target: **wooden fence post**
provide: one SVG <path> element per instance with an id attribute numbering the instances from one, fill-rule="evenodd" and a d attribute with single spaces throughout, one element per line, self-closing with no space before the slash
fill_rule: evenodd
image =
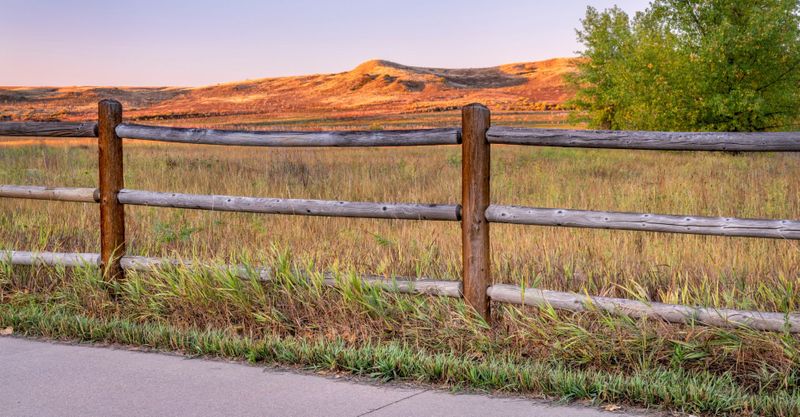
<path id="1" fill-rule="evenodd" d="M 98 105 L 98 129 L 100 216 L 101 250 L 100 258 L 104 273 L 111 279 L 121 279 L 124 274 L 119 260 L 125 253 L 125 239 L 124 206 L 118 202 L 118 193 L 124 187 L 123 174 L 123 151 L 121 138 L 116 134 L 115 130 L 122 120 L 122 105 L 116 100 L 101 100 Z"/>
<path id="2" fill-rule="evenodd" d="M 488 320 L 490 313 L 490 305 L 486 289 L 491 285 L 490 266 L 490 250 L 489 224 L 486 219 L 485 212 L 490 203 L 490 146 L 486 134 L 490 124 L 490 110 L 482 104 L 473 103 L 462 108 L 462 240 L 463 292 L 466 302 L 471 306 L 483 317 Z"/>

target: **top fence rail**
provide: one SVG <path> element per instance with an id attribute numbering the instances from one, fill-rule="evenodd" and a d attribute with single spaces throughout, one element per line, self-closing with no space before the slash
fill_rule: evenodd
<path id="1" fill-rule="evenodd" d="M 673 132 L 578 130 L 499 127 L 490 127 L 486 136 L 489 143 L 540 146 L 644 150 L 704 151 L 761 152 L 800 152 L 800 132 Z M 451 128 L 405 130 L 329 131 L 245 131 L 166 127 L 129 124 L 121 124 L 116 127 L 116 134 L 121 138 L 193 144 L 275 147 L 380 147 L 446 145 L 456 145 L 462 143 L 461 129 Z M 97 137 L 97 122 L 0 122 L 0 136 L 83 137 Z"/>
<path id="2" fill-rule="evenodd" d="M 97 137 L 97 122 L 0 122 L 0 136 L 30 136 L 53 137 Z"/>
<path id="3" fill-rule="evenodd" d="M 542 146 L 590 148 L 625 149 L 692 151 L 726 151 L 747 152 L 800 151 L 800 132 L 675 132 L 629 131 L 574 130 L 498 127 L 491 127 L 487 133 L 487 140 L 493 144 L 508 144 Z"/>

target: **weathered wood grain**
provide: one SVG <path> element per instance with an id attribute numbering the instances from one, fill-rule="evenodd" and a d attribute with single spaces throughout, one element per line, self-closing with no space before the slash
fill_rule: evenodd
<path id="1" fill-rule="evenodd" d="M 658 150 L 706 151 L 743 151 L 754 152 L 777 151 L 800 151 L 800 132 L 671 132 L 625 131 L 575 130 L 525 128 L 499 127 L 491 127 L 487 134 L 489 143 L 564 147 Z"/>
<path id="2" fill-rule="evenodd" d="M 94 188 L 56 187 L 32 186 L 4 185 L 0 185 L 0 197 L 59 201 L 95 203 L 98 191 Z"/>
<path id="3" fill-rule="evenodd" d="M 595 211 L 492 205 L 486 211 L 486 217 L 490 222 L 534 225 L 643 231 L 725 236 L 785 239 L 800 239 L 800 221 L 760 219 L 746 219 L 726 217 L 681 216 L 638 213 Z"/>
<path id="4" fill-rule="evenodd" d="M 369 275 L 362 275 L 357 278 L 366 284 L 380 287 L 385 290 L 396 292 L 412 294 L 422 294 L 442 296 L 457 298 L 462 297 L 462 285 L 460 281 L 444 280 L 437 280 L 422 278 L 414 279 L 406 278 L 400 279 Z M 336 286 L 336 280 L 331 274 L 325 273 L 326 278 L 325 282 L 329 285 Z"/>
<path id="5" fill-rule="evenodd" d="M 162 127 L 128 124 L 121 124 L 116 130 L 118 135 L 125 138 L 181 143 L 221 145 L 277 147 L 359 147 L 392 146 L 451 145 L 460 143 L 459 130 L 450 128 L 437 129 L 364 131 L 309 131 L 305 132 L 291 131 L 241 131 Z"/>
<path id="6" fill-rule="evenodd" d="M 488 320 L 490 316 L 490 305 L 486 290 L 491 283 L 489 223 L 485 216 L 485 212 L 490 203 L 490 145 L 487 141 L 486 133 L 490 126 L 490 110 L 481 104 L 470 104 L 462 109 L 462 242 L 463 288 L 465 301 L 483 317 Z"/>
<path id="7" fill-rule="evenodd" d="M 651 302 L 647 302 L 625 299 L 583 295 L 574 293 L 520 287 L 512 285 L 501 284 L 490 286 L 488 293 L 493 301 L 534 306 L 552 306 L 553 308 L 572 311 L 601 310 L 617 315 L 624 315 L 639 318 L 643 317 L 662 320 L 673 323 L 698 324 L 730 328 L 747 327 L 759 330 L 782 332 L 787 331 L 794 333 L 800 333 L 800 314 L 794 313 L 789 314 L 770 312 L 764 312 L 709 308 Z"/>
<path id="8" fill-rule="evenodd" d="M 97 123 L 93 122 L 0 122 L 0 136 L 22 136 L 45 137 L 97 137 Z"/>
<path id="9" fill-rule="evenodd" d="M 110 279 L 123 279 L 124 272 L 118 259 L 126 253 L 124 207 L 118 200 L 118 193 L 124 187 L 123 158 L 122 140 L 115 132 L 115 128 L 122 122 L 122 105 L 116 100 L 103 100 L 98 103 L 98 135 L 99 181 L 100 225 L 101 245 L 101 258 L 105 272 Z"/>
<path id="10" fill-rule="evenodd" d="M 99 266 L 100 262 L 100 255 L 96 253 L 68 253 L 46 252 L 37 252 L 0 250 L 0 262 L 7 262 L 13 265 L 44 265 L 72 267 Z"/>
<path id="11" fill-rule="evenodd" d="M 178 208 L 241 212 L 314 216 L 349 217 L 391 219 L 457 221 L 459 208 L 455 205 L 381 203 L 373 202 L 351 202 L 341 201 L 243 197 L 219 195 L 205 195 L 157 192 L 122 189 L 117 199 L 123 204 Z"/>

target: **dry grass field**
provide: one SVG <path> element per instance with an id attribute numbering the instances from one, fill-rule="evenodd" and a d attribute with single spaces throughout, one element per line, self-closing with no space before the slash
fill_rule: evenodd
<path id="1" fill-rule="evenodd" d="M 23 334 L 129 344 L 262 362 L 307 366 L 317 370 L 349 372 L 387 379 L 405 379 L 608 404 L 627 404 L 707 415 L 800 415 L 800 338 L 796 335 L 665 323 L 611 316 L 598 312 L 573 313 L 497 305 L 494 327 L 475 317 L 462 301 L 384 293 L 348 279 L 354 274 L 460 279 L 460 232 L 458 223 L 322 218 L 127 207 L 128 254 L 265 265 L 279 272 L 270 285 L 189 269 L 130 274 L 123 283 L 107 283 L 95 271 L 0 267 L 0 324 Z M 543 288 L 674 303 L 796 313 L 800 304 L 800 245 L 793 241 L 714 237 L 492 224 L 493 275 L 496 281 Z M 748 154 L 655 152 L 494 146 L 492 150 L 492 202 L 547 207 L 762 218 L 800 219 L 800 156 L 792 154 Z M 170 145 L 141 141 L 125 141 L 125 182 L 132 189 L 251 196 L 458 204 L 460 189 L 460 149 L 456 147 L 393 149 L 279 149 Z M 452 100 L 453 106 L 477 97 L 481 91 L 456 86 L 460 82 L 493 84 L 495 126 L 569 127 L 566 113 L 510 106 L 515 88 L 539 88 L 520 83 L 524 70 L 511 66 L 475 73 L 413 68 L 372 61 L 361 72 L 385 71 L 390 78 L 374 77 L 359 88 L 377 92 L 356 103 L 349 93 L 335 96 L 343 111 L 286 106 L 268 118 L 266 106 L 246 115 L 234 104 L 190 105 L 194 92 L 158 90 L 164 97 L 128 114 L 144 123 L 248 129 L 378 129 L 457 126 L 461 114 L 444 106 L 435 111 L 411 112 L 404 93 L 372 107 L 373 101 L 391 96 L 386 89 L 423 87 L 425 97 Z M 1 199 L 0 204 L 0 249 L 98 252 L 98 207 L 88 204 Z M 0 184 L 96 187 L 98 150 L 91 140 L 0 139 Z M 324 288 L 315 277 L 308 283 L 296 271 L 338 271 L 341 282 L 336 288 Z M 352 73 L 303 78 L 309 83 L 340 82 Z M 288 80 L 261 80 L 251 88 L 269 92 Z M 81 118 L 91 110 L 78 106 L 64 118 Z M 183 112 L 175 119 L 163 112 L 173 104 Z M 215 98 L 237 88 L 220 85 Z"/>

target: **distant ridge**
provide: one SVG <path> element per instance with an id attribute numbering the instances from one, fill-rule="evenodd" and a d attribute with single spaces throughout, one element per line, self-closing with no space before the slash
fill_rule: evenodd
<path id="1" fill-rule="evenodd" d="M 141 119 L 171 119 L 239 115 L 261 115 L 265 117 L 291 114 L 328 113 L 362 115 L 388 113 L 421 113 L 453 109 L 470 102 L 482 102 L 497 110 L 522 111 L 549 108 L 563 103 L 573 95 L 563 76 L 574 71 L 573 58 L 557 58 L 543 61 L 509 64 L 486 68 L 454 69 L 409 66 L 384 60 L 371 60 L 362 63 L 350 71 L 340 73 L 258 79 L 192 88 L 160 87 L 0 87 L 0 119 L 39 120 L 55 119 L 70 120 L 93 117 L 98 99 L 114 98 L 122 102 L 126 110 L 126 118 Z"/>

